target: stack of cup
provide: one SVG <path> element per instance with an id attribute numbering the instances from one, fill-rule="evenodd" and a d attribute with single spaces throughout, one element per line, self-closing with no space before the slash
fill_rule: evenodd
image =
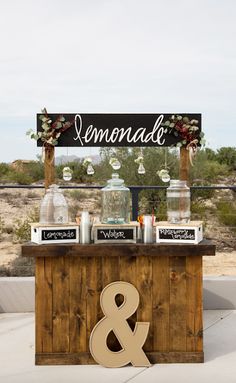
<path id="1" fill-rule="evenodd" d="M 143 220 L 143 228 L 144 226 L 143 235 L 143 242 L 146 243 L 153 243 L 153 216 L 151 215 L 144 215 Z"/>
<path id="2" fill-rule="evenodd" d="M 91 226 L 89 213 L 88 211 L 84 211 L 81 213 L 80 230 L 80 243 L 85 244 L 90 243 L 91 235 Z"/>

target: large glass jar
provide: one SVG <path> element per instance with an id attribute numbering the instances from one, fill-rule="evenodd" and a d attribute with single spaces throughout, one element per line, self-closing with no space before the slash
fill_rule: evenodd
<path id="1" fill-rule="evenodd" d="M 124 180 L 120 179 L 118 173 L 112 174 L 112 179 L 108 180 L 107 186 L 102 189 L 102 212 L 101 219 L 102 223 L 117 224 L 122 224 L 130 222 L 130 191 L 124 184 Z"/>
<path id="2" fill-rule="evenodd" d="M 167 212 L 168 222 L 173 223 L 182 224 L 190 222 L 190 190 L 187 185 L 186 181 L 176 180 L 171 180 L 170 185 L 167 189 Z"/>
<path id="3" fill-rule="evenodd" d="M 68 223 L 68 206 L 66 200 L 61 191 L 57 185 L 54 184 L 49 187 L 41 203 L 40 210 L 40 223 L 51 224 L 61 224 Z"/>

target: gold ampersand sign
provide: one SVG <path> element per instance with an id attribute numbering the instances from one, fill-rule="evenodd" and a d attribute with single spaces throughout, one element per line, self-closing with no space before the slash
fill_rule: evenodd
<path id="1" fill-rule="evenodd" d="M 148 322 L 138 322 L 137 321 L 133 332 L 126 320 L 128 318 L 137 310 L 139 303 L 139 294 L 137 290 L 132 284 L 121 281 L 117 281 L 106 286 L 101 293 L 100 300 L 101 306 L 104 316 L 95 326 L 91 332 L 89 345 L 91 354 L 96 362 L 106 367 L 119 367 L 124 366 L 131 362 L 133 366 L 139 367 L 146 366 L 151 366 L 149 361 L 142 348 L 147 337 L 150 323 Z M 107 345 L 107 337 L 111 331 L 113 331 L 123 349 L 116 352 L 111 351 Z M 118 307 L 115 300 L 116 294 L 121 294 L 125 297 L 123 303 Z"/>

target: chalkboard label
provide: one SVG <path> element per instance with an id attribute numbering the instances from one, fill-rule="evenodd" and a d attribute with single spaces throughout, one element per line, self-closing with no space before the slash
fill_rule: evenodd
<path id="1" fill-rule="evenodd" d="M 41 238 L 42 242 L 45 241 L 59 241 L 71 240 L 76 239 L 76 229 L 61 229 L 63 230 L 58 229 L 52 230 L 54 229 L 45 229 L 47 230 L 42 230 L 42 236 Z"/>
<path id="2" fill-rule="evenodd" d="M 61 114 L 65 120 L 72 123 L 71 127 L 63 132 L 58 139 L 58 147 L 113 147 L 147 147 L 170 146 L 175 145 L 183 139 L 174 134 L 169 134 L 168 130 L 163 126 L 163 122 L 170 118 L 172 114 L 82 114 L 72 114 L 62 113 L 60 114 L 50 114 L 48 115 L 52 121 L 56 121 Z M 199 135 L 201 130 L 201 114 L 192 114 L 178 113 L 187 117 L 191 120 L 192 119 L 198 120 Z M 37 131 L 42 132 L 42 122 L 40 119 L 41 114 L 37 114 Z M 36 144 L 41 147 L 43 142 L 39 139 Z"/>
<path id="3" fill-rule="evenodd" d="M 132 229 L 124 229 L 119 228 L 115 229 L 97 229 L 97 239 L 100 240 L 105 240 L 109 241 L 110 240 L 114 241 L 115 240 L 119 241 L 124 240 L 133 240 L 134 238 L 134 230 Z"/>
<path id="4" fill-rule="evenodd" d="M 165 240 L 191 240 L 191 241 L 195 240 L 195 230 L 193 229 L 180 229 L 168 228 L 164 228 L 162 229 L 158 229 L 159 233 L 159 239 Z"/>

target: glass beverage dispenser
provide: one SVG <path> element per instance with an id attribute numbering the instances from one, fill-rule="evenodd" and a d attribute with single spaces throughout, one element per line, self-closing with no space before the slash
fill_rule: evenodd
<path id="1" fill-rule="evenodd" d="M 190 189 L 187 185 L 186 181 L 178 180 L 171 180 L 170 185 L 167 189 L 167 210 L 168 222 L 173 223 L 179 224 L 190 223 Z"/>
<path id="2" fill-rule="evenodd" d="M 122 224 L 130 222 L 130 192 L 129 188 L 125 187 L 124 180 L 120 179 L 118 173 L 112 174 L 112 179 L 108 180 L 107 186 L 102 189 L 102 211 L 101 222 L 109 224 Z"/>

